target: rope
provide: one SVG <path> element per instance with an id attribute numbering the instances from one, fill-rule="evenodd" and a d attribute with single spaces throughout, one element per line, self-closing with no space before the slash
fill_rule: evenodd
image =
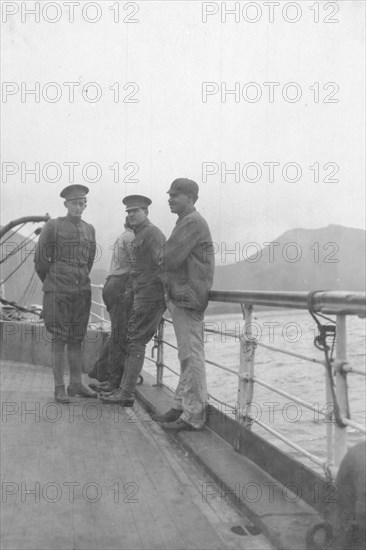
<path id="1" fill-rule="evenodd" d="M 313 318 L 317 325 L 319 333 L 314 339 L 314 344 L 316 348 L 324 352 L 325 358 L 325 366 L 329 380 L 332 397 L 334 405 L 334 417 L 338 426 L 345 429 L 347 425 L 343 422 L 336 396 L 335 389 L 335 384 L 332 367 L 332 360 L 334 349 L 336 333 L 336 324 L 332 319 L 320 314 L 317 315 L 333 323 L 333 326 L 321 324 L 316 315 L 313 306 L 313 297 L 318 291 L 313 291 L 308 294 L 307 301 L 308 309 L 310 314 Z M 327 338 L 331 338 L 331 348 L 327 342 Z M 348 394 L 347 396 L 347 410 L 349 415 Z"/>
<path id="2" fill-rule="evenodd" d="M 0 243 L 1 246 L 3 246 L 12 236 L 20 231 L 26 224 L 26 222 L 25 222 L 19 226 L 16 230 L 11 233 L 10 234 L 5 240 Z"/>
<path id="3" fill-rule="evenodd" d="M 41 317 L 41 312 L 37 311 L 39 310 L 26 308 L 20 306 L 15 302 L 8 301 L 2 298 L 0 298 L 0 302 L 5 305 L 9 305 L 22 312 L 27 312 L 35 314 Z"/>
<path id="4" fill-rule="evenodd" d="M 0 282 L 0 284 L 4 284 L 18 269 L 22 266 L 29 257 L 29 255 L 25 257 L 20 263 L 5 279 Z"/>
<path id="5" fill-rule="evenodd" d="M 35 238 L 31 239 L 30 237 L 26 237 L 22 242 L 6 256 L 0 260 L 0 264 L 4 263 L 6 261 L 15 254 L 21 251 L 21 249 L 29 243 L 32 242 L 34 242 Z M 33 232 L 31 234 L 35 232 L 33 230 Z"/>
<path id="6" fill-rule="evenodd" d="M 35 238 L 31 239 L 27 238 L 21 243 L 22 245 L 23 246 L 19 246 L 16 250 L 11 252 L 8 256 L 0 261 L 0 263 L 1 263 L 6 260 L 12 255 L 19 251 L 28 243 L 24 241 L 33 242 L 35 242 Z M 21 266 L 30 256 L 32 254 L 28 254 L 14 270 L 3 281 L 0 281 L 0 284 L 4 284 Z M 36 230 L 32 232 L 36 234 L 37 228 Z"/>

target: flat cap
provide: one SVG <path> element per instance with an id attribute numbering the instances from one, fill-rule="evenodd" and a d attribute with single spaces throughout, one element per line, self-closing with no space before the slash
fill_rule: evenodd
<path id="1" fill-rule="evenodd" d="M 172 182 L 170 188 L 166 193 L 181 193 L 187 195 L 191 194 L 196 201 L 198 197 L 199 188 L 198 184 L 194 181 L 187 178 L 178 178 Z"/>
<path id="2" fill-rule="evenodd" d="M 66 187 L 61 191 L 60 196 L 66 200 L 70 200 L 82 198 L 85 198 L 89 191 L 88 187 L 78 184 L 73 184 Z"/>
<path id="3" fill-rule="evenodd" d="M 131 209 L 138 208 L 147 207 L 153 202 L 148 197 L 140 195 L 130 195 L 125 197 L 122 201 L 125 205 L 126 207 L 126 211 L 129 211 Z"/>

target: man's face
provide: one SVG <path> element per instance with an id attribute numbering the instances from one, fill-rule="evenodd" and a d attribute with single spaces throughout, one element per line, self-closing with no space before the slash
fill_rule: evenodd
<path id="1" fill-rule="evenodd" d="M 68 214 L 73 217 L 80 218 L 81 218 L 82 214 L 86 207 L 86 199 L 84 198 L 79 198 L 81 199 L 77 199 L 65 200 L 64 204 L 68 211 Z"/>
<path id="2" fill-rule="evenodd" d="M 147 214 L 144 209 L 136 207 L 137 208 L 132 208 L 128 211 L 127 215 L 128 221 L 132 228 L 134 228 L 138 227 L 144 222 L 147 217 Z"/>
<path id="3" fill-rule="evenodd" d="M 179 215 L 183 212 L 194 203 L 190 195 L 186 195 L 181 193 L 177 193 L 171 192 L 169 195 L 168 203 L 170 207 L 171 212 Z"/>

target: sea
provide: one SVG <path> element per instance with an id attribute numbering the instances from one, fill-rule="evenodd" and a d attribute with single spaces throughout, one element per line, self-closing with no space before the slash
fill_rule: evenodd
<path id="1" fill-rule="evenodd" d="M 279 348 L 285 352 L 291 352 L 322 361 L 325 354 L 314 346 L 314 338 L 318 333 L 316 323 L 307 311 L 275 309 L 263 311 L 253 312 L 251 327 L 253 336 L 256 340 L 254 376 L 265 383 L 313 405 L 316 410 L 311 410 L 256 383 L 254 385 L 252 416 L 321 459 L 326 460 L 326 429 L 332 421 L 330 415 L 332 404 L 325 394 L 325 365 L 266 349 L 263 345 Z M 240 358 L 240 336 L 244 334 L 244 323 L 242 313 L 205 316 L 205 328 L 230 334 L 224 335 L 205 333 L 205 358 L 238 373 Z M 227 414 L 233 414 L 233 408 L 237 405 L 238 376 L 207 363 L 207 380 L 210 402 Z M 347 358 L 349 365 L 365 373 L 366 341 L 366 321 L 356 316 L 347 316 Z M 366 379 L 365 375 L 349 373 L 347 377 L 350 418 L 365 426 Z M 251 429 L 287 453 L 316 471 L 324 473 L 320 467 L 254 422 Z M 169 346 L 164 346 L 164 363 L 179 373 L 177 351 Z M 366 437 L 353 428 L 347 428 L 349 447 Z M 174 390 L 178 379 L 176 375 L 164 368 L 164 384 Z M 164 339 L 175 346 L 175 337 L 172 325 L 165 322 Z M 155 374 L 156 368 L 149 362 L 146 366 L 148 371 Z M 328 316 L 329 320 L 320 320 L 325 324 L 335 323 L 335 317 Z M 321 415 L 322 410 L 327 416 Z"/>

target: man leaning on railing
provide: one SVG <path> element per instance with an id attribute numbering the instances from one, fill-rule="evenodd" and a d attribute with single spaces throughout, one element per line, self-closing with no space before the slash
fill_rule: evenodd
<path id="1" fill-rule="evenodd" d="M 213 281 L 214 267 L 214 257 L 212 251 L 212 240 L 208 224 L 196 210 L 194 206 L 198 198 L 199 187 L 196 182 L 185 178 L 180 178 L 173 181 L 169 190 L 169 204 L 171 212 L 179 216 L 172 234 L 161 250 L 160 263 L 167 305 L 172 317 L 178 348 L 178 355 L 181 369 L 179 382 L 175 394 L 175 406 L 163 415 L 152 415 L 153 420 L 160 422 L 165 429 L 177 432 L 183 430 L 199 430 L 204 426 L 206 419 L 207 389 L 203 336 L 203 319 Z"/>

